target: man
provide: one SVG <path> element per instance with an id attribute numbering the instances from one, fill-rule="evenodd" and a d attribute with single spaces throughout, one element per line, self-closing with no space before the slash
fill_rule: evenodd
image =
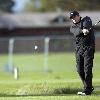
<path id="1" fill-rule="evenodd" d="M 92 77 L 93 77 L 92 73 L 93 63 L 95 48 L 95 39 L 94 32 L 91 19 L 89 19 L 91 18 L 87 16 L 83 18 L 82 18 L 77 11 L 72 11 L 70 14 L 70 18 L 72 21 L 73 22 L 71 27 L 70 28 L 70 32 L 74 34 L 75 38 L 75 43 L 76 47 L 75 48 L 76 59 L 77 67 L 76 65 L 78 73 L 82 81 L 84 86 L 84 90 L 82 92 L 78 92 L 78 95 L 91 95 L 91 94 L 94 89 L 92 85 Z"/>

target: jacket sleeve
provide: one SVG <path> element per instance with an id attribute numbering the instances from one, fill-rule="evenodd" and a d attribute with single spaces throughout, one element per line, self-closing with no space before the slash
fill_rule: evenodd
<path id="1" fill-rule="evenodd" d="M 92 20 L 90 19 L 91 18 L 86 16 L 84 19 L 83 26 L 84 29 L 88 29 L 88 30 L 92 28 Z"/>
<path id="2" fill-rule="evenodd" d="M 74 25 L 70 27 L 70 32 L 74 34 L 76 36 L 81 34 L 82 32 L 81 28 Z"/>

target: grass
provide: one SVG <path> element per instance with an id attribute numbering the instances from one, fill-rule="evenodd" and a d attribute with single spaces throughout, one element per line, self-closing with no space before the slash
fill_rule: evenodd
<path id="1" fill-rule="evenodd" d="M 6 65 L 8 60 L 7 55 L 1 55 L 0 58 L 1 63 L 0 64 L 0 100 L 81 100 L 79 99 L 86 100 L 97 100 L 99 99 L 100 91 L 100 73 L 99 75 L 100 66 L 99 68 L 100 63 L 99 58 L 100 60 L 100 54 L 98 51 L 95 55 L 93 72 L 94 74 L 93 82 L 95 89 L 94 93 L 90 96 L 81 97 L 76 95 L 77 91 L 82 90 L 82 84 L 76 71 L 75 64 L 75 58 L 73 53 L 64 53 L 50 54 L 48 60 L 49 66 L 48 68 L 49 72 L 45 72 L 44 61 L 44 55 L 42 54 L 35 54 L 29 55 L 31 54 L 24 55 L 26 54 L 21 55 L 15 54 L 13 60 L 14 58 L 14 66 L 17 66 L 19 69 L 19 80 L 15 80 L 12 73 L 8 73 L 4 71 L 5 63 Z"/>

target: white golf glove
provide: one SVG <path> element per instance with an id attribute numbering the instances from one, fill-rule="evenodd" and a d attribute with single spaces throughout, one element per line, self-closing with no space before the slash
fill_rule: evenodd
<path id="1" fill-rule="evenodd" d="M 76 21 L 73 19 L 72 20 L 72 21 L 75 25 Z"/>
<path id="2" fill-rule="evenodd" d="M 85 34 L 83 35 L 87 35 L 89 33 L 88 29 L 84 29 L 81 31 Z"/>

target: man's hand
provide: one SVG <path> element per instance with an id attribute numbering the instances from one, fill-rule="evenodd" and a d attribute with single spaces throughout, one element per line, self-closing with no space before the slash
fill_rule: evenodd
<path id="1" fill-rule="evenodd" d="M 72 20 L 72 21 L 75 25 L 76 21 L 73 19 Z"/>
<path id="2" fill-rule="evenodd" d="M 84 35 L 87 35 L 89 33 L 88 29 L 83 29 L 82 31 Z"/>

